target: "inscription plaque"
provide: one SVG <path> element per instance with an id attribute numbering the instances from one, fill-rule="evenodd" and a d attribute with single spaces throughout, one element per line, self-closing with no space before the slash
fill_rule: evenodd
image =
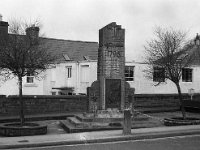
<path id="1" fill-rule="evenodd" d="M 121 102 L 121 80 L 119 79 L 106 79 L 106 90 L 105 88 L 106 92 L 106 109 L 109 108 L 120 108 Z"/>

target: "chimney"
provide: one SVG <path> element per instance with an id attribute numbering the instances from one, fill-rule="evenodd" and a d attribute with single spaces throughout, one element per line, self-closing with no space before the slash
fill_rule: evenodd
<path id="1" fill-rule="evenodd" d="M 2 18 L 2 16 L 0 13 L 0 36 L 4 35 L 3 36 L 9 35 L 8 34 L 8 25 L 9 27 L 8 22 L 4 22 Z"/>
<path id="2" fill-rule="evenodd" d="M 31 26 L 33 27 L 28 27 L 26 30 L 26 34 L 29 39 L 30 39 L 32 45 L 33 44 L 37 44 L 39 36 L 39 27 Z"/>
<path id="3" fill-rule="evenodd" d="M 2 21 L 2 17 L 3 17 L 0 13 L 0 21 Z"/>
<path id="4" fill-rule="evenodd" d="M 198 34 L 198 32 L 194 41 L 195 45 L 199 46 L 200 44 L 200 38 Z"/>

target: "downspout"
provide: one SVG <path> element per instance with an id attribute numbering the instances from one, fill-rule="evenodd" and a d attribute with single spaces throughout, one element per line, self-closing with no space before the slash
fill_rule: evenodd
<path id="1" fill-rule="evenodd" d="M 78 60 L 76 64 L 77 64 L 76 68 L 77 66 L 76 79 L 76 94 L 81 93 L 79 91 L 80 87 L 79 78 L 80 74 L 79 76 L 80 68 L 80 62 Z"/>

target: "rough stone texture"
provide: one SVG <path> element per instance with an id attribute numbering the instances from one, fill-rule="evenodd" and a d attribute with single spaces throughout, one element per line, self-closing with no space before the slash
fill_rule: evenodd
<path id="1" fill-rule="evenodd" d="M 125 29 L 121 28 L 121 25 L 117 25 L 114 21 L 101 29 L 99 31 L 99 48 L 98 52 L 97 75 L 97 81 L 94 82 L 88 92 L 89 97 L 89 101 L 93 100 L 95 94 L 96 103 L 90 102 L 89 110 L 93 112 L 94 105 L 92 104 L 97 104 L 97 109 L 99 110 L 103 110 L 111 108 L 117 108 L 121 110 L 123 110 L 126 104 L 127 104 L 128 98 L 133 97 L 127 95 L 130 94 L 128 83 L 125 83 L 124 68 L 125 70 L 125 49 L 124 45 L 125 37 Z M 127 92 L 125 91 L 128 90 Z"/>
<path id="2" fill-rule="evenodd" d="M 158 112 L 171 111 L 178 110 L 180 109 L 180 105 L 178 97 L 178 94 L 135 94 L 134 97 L 133 107 L 139 111 L 146 112 Z M 184 100 L 185 100 L 190 98 L 188 94 L 182 94 Z M 195 97 L 196 99 L 200 98 L 200 94 L 196 94 Z"/>
<path id="3" fill-rule="evenodd" d="M 87 96 L 24 96 L 25 112 L 25 114 L 35 114 L 54 113 L 74 112 L 85 112 L 87 111 L 88 101 Z M 6 98 L 7 97 L 0 98 L 0 115 L 18 115 L 19 113 L 19 101 L 17 96 L 13 96 Z"/>
<path id="4" fill-rule="evenodd" d="M 39 39 L 38 40 L 39 36 L 39 29 L 40 31 L 39 27 L 30 27 L 26 29 L 26 33 L 27 37 L 31 40 L 32 44 L 36 44 L 37 43 Z"/>
<path id="5" fill-rule="evenodd" d="M 199 125 L 200 123 L 200 119 L 196 118 L 191 118 L 189 117 L 184 120 L 181 118 L 165 118 L 164 121 L 164 125 L 169 126 L 174 126 L 189 125 Z"/>
<path id="6" fill-rule="evenodd" d="M 96 81 L 92 83 L 91 87 L 88 87 L 87 90 L 87 94 L 88 98 L 89 106 L 88 105 L 89 112 L 94 112 L 96 108 L 97 109 L 98 109 L 97 106 L 98 108 L 97 104 L 100 100 L 100 95 L 99 97 L 100 93 L 99 91 L 100 84 L 99 86 L 99 81 Z"/>
<path id="7" fill-rule="evenodd" d="M 185 100 L 184 99 L 183 104 L 185 107 L 187 111 L 193 111 L 196 112 L 194 111 L 199 112 L 200 110 L 200 99 L 199 101 L 195 100 Z"/>
<path id="8" fill-rule="evenodd" d="M 134 103 L 134 98 L 135 88 L 130 88 L 130 84 L 127 82 L 125 82 L 125 101 L 126 99 L 124 106 L 125 109 L 130 108 L 132 111 L 132 106 Z"/>
<path id="9" fill-rule="evenodd" d="M 4 123 L 6 124 L 1 124 L 0 127 L 0 135 L 5 136 L 13 137 L 16 136 L 22 136 L 39 135 L 46 134 L 47 132 L 47 126 L 45 125 L 41 125 L 34 123 L 25 123 L 25 126 L 20 128 L 19 123 Z"/>
<path id="10" fill-rule="evenodd" d="M 117 91 L 120 93 L 120 106 L 118 106 L 118 109 L 122 109 L 122 111 L 124 107 L 125 93 L 125 83 L 124 85 L 125 79 L 124 75 L 125 59 L 125 50 L 124 46 L 125 36 L 125 30 L 121 28 L 121 26 L 116 24 L 114 21 L 113 23 L 111 23 L 99 30 L 99 46 L 98 61 L 97 78 L 100 83 L 100 99 L 98 109 L 103 110 L 108 108 L 110 106 L 106 106 L 106 100 L 107 102 L 106 95 L 106 82 L 110 82 L 109 81 L 105 79 L 120 79 L 121 85 L 121 90 Z M 112 92 L 112 88 L 110 92 L 111 94 Z M 115 101 L 114 99 L 113 102 Z"/>
<path id="11" fill-rule="evenodd" d="M 38 114 L 53 113 L 76 112 L 87 112 L 88 110 L 92 111 L 93 101 L 91 98 L 95 99 L 98 98 L 99 91 L 94 88 L 93 92 L 90 92 L 97 94 L 90 97 L 84 96 L 24 96 L 25 102 L 25 114 Z M 140 111 L 152 112 L 156 112 L 169 111 L 178 110 L 180 107 L 179 103 L 178 96 L 177 94 L 135 94 L 133 98 L 131 98 L 129 102 L 132 100 L 132 104 L 134 108 Z M 15 96 L 6 97 L 0 96 L 0 116 L 11 115 L 15 115 L 15 116 L 19 114 L 19 102 L 17 97 Z M 196 101 L 200 102 L 200 94 L 196 94 L 195 96 L 194 94 L 193 100 Z M 187 100 L 191 97 L 187 94 L 183 94 L 183 99 Z M 94 82 L 95 85 L 90 88 L 97 86 L 98 88 L 98 82 Z M 127 108 L 131 106 L 127 101 Z M 132 91 L 133 92 L 130 91 L 135 89 L 130 89 L 129 93 L 135 93 Z M 88 108 L 88 106 L 90 107 L 92 108 Z M 125 94 L 128 95 L 130 94 Z"/>
<path id="12" fill-rule="evenodd" d="M 131 118 L 131 111 L 130 110 L 126 110 L 125 108 L 124 112 L 124 116 L 123 127 L 123 134 L 128 135 L 126 134 L 131 134 L 131 125 L 132 127 Z"/>

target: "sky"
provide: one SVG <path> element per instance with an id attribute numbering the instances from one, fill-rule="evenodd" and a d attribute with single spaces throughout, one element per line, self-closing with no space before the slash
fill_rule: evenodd
<path id="1" fill-rule="evenodd" d="M 200 0 L 0 0 L 0 13 L 3 17 L 3 21 L 11 20 L 14 18 L 30 21 L 38 20 L 41 22 L 42 26 L 41 32 L 47 37 L 59 39 L 85 41 L 98 42 L 98 30 L 111 22 L 115 22 L 120 25 L 125 29 L 125 45 L 126 61 L 142 61 L 144 57 L 144 47 L 147 42 L 154 37 L 153 32 L 156 26 L 167 28 L 172 28 L 185 31 L 188 33 L 188 38 L 190 39 L 195 37 L 196 33 L 200 33 Z"/>

